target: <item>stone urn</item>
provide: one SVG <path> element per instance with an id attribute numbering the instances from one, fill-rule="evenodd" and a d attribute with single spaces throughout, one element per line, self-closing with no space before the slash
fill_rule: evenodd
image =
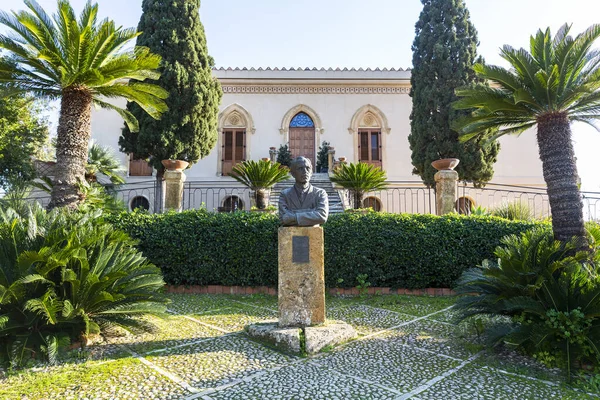
<path id="1" fill-rule="evenodd" d="M 167 160 L 162 160 L 161 162 L 165 169 L 171 171 L 183 171 L 189 164 L 189 162 L 181 160 L 174 160 L 171 159 Z"/>
<path id="2" fill-rule="evenodd" d="M 454 170 L 455 167 L 459 164 L 460 160 L 456 158 L 445 158 L 437 160 L 436 160 L 431 163 L 431 164 L 435 169 L 439 171 L 444 170 Z"/>

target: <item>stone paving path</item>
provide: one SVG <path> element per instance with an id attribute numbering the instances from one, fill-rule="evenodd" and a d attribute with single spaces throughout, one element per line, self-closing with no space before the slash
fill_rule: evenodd
<path id="1" fill-rule="evenodd" d="M 0 398 L 31 399 L 195 399 L 211 400 L 242 399 L 445 399 L 600 399 L 597 395 L 576 391 L 561 384 L 558 372 L 531 365 L 530 361 L 513 354 L 492 356 L 479 345 L 475 330 L 469 325 L 451 323 L 451 300 L 382 296 L 365 300 L 332 298 L 328 303 L 328 318 L 343 320 L 353 325 L 361 335 L 358 339 L 311 358 L 301 358 L 282 354 L 250 340 L 242 331 L 245 324 L 276 318 L 276 298 L 266 296 L 236 297 L 197 295 L 173 295 L 172 317 L 165 321 L 155 321 L 160 329 L 157 333 L 117 338 L 94 348 L 90 360 L 48 368 L 43 368 L 0 381 Z"/>

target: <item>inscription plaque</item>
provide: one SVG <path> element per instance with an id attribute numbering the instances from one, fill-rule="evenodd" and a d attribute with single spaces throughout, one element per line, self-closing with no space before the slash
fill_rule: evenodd
<path id="1" fill-rule="evenodd" d="M 309 263 L 309 236 L 292 236 L 292 263 Z"/>

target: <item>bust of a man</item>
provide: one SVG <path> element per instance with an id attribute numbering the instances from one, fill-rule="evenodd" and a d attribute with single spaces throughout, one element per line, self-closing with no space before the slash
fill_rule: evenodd
<path id="1" fill-rule="evenodd" d="M 297 157 L 290 163 L 290 170 L 291 174 L 295 179 L 295 183 L 292 187 L 282 191 L 279 198 L 279 218 L 283 226 L 309 226 L 320 225 L 326 222 L 328 215 L 328 200 L 327 193 L 322 189 L 315 187 L 310 184 L 310 179 L 312 175 L 312 165 L 310 160 L 304 157 Z"/>

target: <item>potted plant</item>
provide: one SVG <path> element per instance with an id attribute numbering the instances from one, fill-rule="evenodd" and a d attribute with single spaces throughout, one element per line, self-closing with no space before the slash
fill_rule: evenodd
<path id="1" fill-rule="evenodd" d="M 318 173 L 324 173 L 328 172 L 328 168 L 330 143 L 324 140 L 319 148 L 317 155 L 317 164 L 316 169 Z"/>
<path id="2" fill-rule="evenodd" d="M 270 189 L 277 183 L 289 178 L 288 168 L 282 166 L 278 163 L 273 163 L 268 160 L 264 160 L 256 161 L 250 160 L 241 162 L 233 167 L 230 176 L 247 187 L 251 189 L 251 201 L 256 208 L 260 210 L 264 210 L 268 206 L 270 193 Z"/>
<path id="3" fill-rule="evenodd" d="M 360 162 L 358 163 L 342 164 L 334 170 L 333 176 L 329 179 L 335 183 L 350 191 L 353 202 L 353 207 L 357 209 L 361 208 L 364 194 L 370 191 L 385 189 L 386 174 L 381 169 L 370 164 Z"/>
<path id="4" fill-rule="evenodd" d="M 276 160 L 280 165 L 284 166 L 289 167 L 292 160 L 292 156 L 288 146 L 286 143 L 286 145 L 282 145 L 280 146 L 278 151 L 277 152 L 277 156 Z"/>

